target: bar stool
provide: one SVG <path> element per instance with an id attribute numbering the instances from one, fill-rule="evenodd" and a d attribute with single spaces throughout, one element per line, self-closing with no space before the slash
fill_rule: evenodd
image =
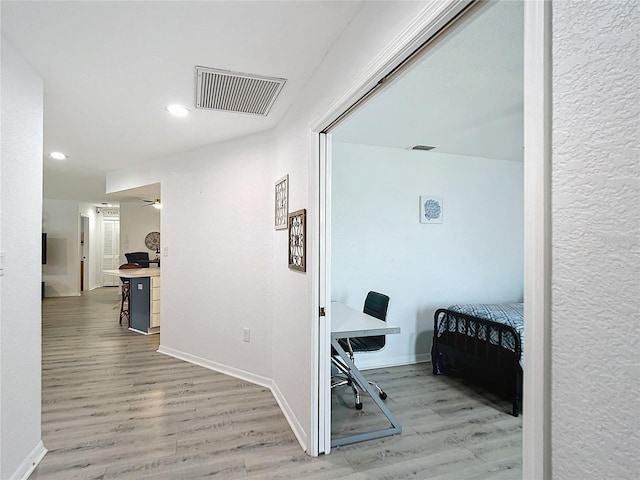
<path id="1" fill-rule="evenodd" d="M 119 324 L 122 325 L 122 320 L 125 315 L 127 319 L 127 326 L 130 327 L 130 312 L 129 308 L 130 298 L 130 279 L 128 278 L 120 277 L 122 284 L 122 296 L 120 312 L 119 319 Z M 142 268 L 140 264 L 136 263 L 128 263 L 120 266 L 119 268 L 120 270 L 127 269 L 133 269 Z"/>

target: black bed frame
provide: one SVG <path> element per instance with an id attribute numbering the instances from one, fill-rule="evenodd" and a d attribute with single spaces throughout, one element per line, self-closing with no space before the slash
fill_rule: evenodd
<path id="1" fill-rule="evenodd" d="M 517 417 L 521 409 L 522 387 L 523 372 L 519 362 L 521 354 L 521 345 L 520 336 L 516 330 L 509 326 L 489 320 L 445 309 L 438 309 L 434 315 L 434 331 L 432 351 L 432 362 L 434 375 L 444 374 L 451 370 L 463 372 L 475 379 L 496 382 L 502 386 L 506 386 L 507 390 L 513 397 L 512 415 Z M 515 352 L 501 346 L 503 337 L 506 332 L 511 333 L 516 340 Z M 441 321 L 446 323 L 444 332 L 438 337 L 438 320 L 441 314 L 444 315 Z M 491 343 L 489 333 L 492 329 L 498 332 L 498 344 Z M 485 339 L 477 338 L 482 326 L 486 327 Z M 470 329 L 470 322 L 476 322 L 475 335 L 469 335 Z M 460 333 L 459 322 L 464 319 L 464 333 Z"/>

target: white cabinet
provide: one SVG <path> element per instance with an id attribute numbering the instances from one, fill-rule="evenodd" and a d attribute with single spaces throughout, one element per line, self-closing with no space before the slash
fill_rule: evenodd
<path id="1" fill-rule="evenodd" d="M 160 296 L 161 276 L 151 277 L 151 295 L 150 302 L 151 300 L 150 310 L 151 316 L 150 327 L 160 327 Z"/>

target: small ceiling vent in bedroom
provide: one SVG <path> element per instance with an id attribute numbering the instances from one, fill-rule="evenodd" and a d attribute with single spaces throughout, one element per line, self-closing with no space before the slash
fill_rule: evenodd
<path id="1" fill-rule="evenodd" d="M 280 78 L 263 77 L 250 74 L 233 72 L 211 68 L 196 66 L 196 108 L 244 113 L 267 116 L 271 108 L 287 79 Z"/>
<path id="2" fill-rule="evenodd" d="M 432 150 L 436 148 L 435 146 L 421 145 L 415 145 L 407 148 L 409 150 L 427 151 Z"/>

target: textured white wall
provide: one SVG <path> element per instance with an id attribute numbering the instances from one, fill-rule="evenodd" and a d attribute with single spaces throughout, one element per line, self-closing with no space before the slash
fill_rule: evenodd
<path id="1" fill-rule="evenodd" d="M 272 240 L 271 164 L 264 160 L 274 157 L 273 143 L 263 134 L 227 144 L 205 148 L 175 157 L 166 180 L 162 182 L 163 218 L 162 245 L 168 248 L 168 257 L 162 257 L 162 309 L 161 346 L 182 354 L 186 354 L 218 367 L 231 369 L 243 376 L 253 376 L 258 380 L 271 378 L 271 327 L 272 289 L 271 278 L 272 258 L 264 252 L 270 252 Z M 243 342 L 243 328 L 251 330 L 251 343 Z"/>
<path id="2" fill-rule="evenodd" d="M 552 459 L 553 477 L 559 479 L 636 479 L 639 471 L 640 431 L 639 313 L 640 309 L 639 168 L 638 153 L 639 141 L 640 77 L 638 29 L 640 15 L 637 0 L 612 2 L 553 1 L 553 48 L 552 245 Z"/>
<path id="3" fill-rule="evenodd" d="M 4 255 L 2 277 L 0 283 L 0 479 L 22 478 L 45 453 L 41 440 L 41 319 L 40 304 L 42 187 L 43 95 L 43 81 L 3 36 L 1 42 L 1 107 L 0 204 L 0 249 Z"/>
<path id="4" fill-rule="evenodd" d="M 359 366 L 372 367 L 430 361 L 434 310 L 456 303 L 502 303 L 521 302 L 523 294 L 523 163 L 519 162 L 428 152 L 417 152 L 334 142 L 332 154 L 332 212 L 331 216 L 332 286 L 331 298 L 361 310 L 367 291 L 374 290 L 387 294 L 391 299 L 387 321 L 402 328 L 401 334 L 388 336 L 386 347 L 381 352 L 363 354 L 358 360 Z M 443 223 L 430 225 L 419 223 L 419 197 L 425 193 L 443 197 Z"/>

